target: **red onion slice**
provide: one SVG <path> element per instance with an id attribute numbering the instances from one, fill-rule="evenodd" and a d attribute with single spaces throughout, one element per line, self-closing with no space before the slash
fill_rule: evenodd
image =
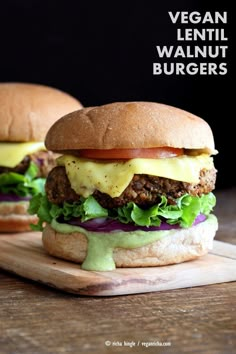
<path id="1" fill-rule="evenodd" d="M 31 197 L 24 197 L 18 196 L 14 194 L 8 194 L 0 193 L 0 202 L 14 202 L 23 201 L 27 201 L 31 199 Z"/>
<path id="2" fill-rule="evenodd" d="M 132 231 L 140 230 L 145 231 L 158 231 L 175 229 L 179 229 L 182 227 L 178 224 L 171 225 L 163 221 L 160 226 L 152 226 L 148 227 L 142 226 L 136 226 L 132 224 L 124 224 L 119 222 L 119 221 L 108 218 L 98 218 L 90 220 L 85 222 L 81 222 L 77 217 L 66 222 L 69 224 L 81 227 L 88 231 L 101 232 L 110 232 L 119 230 L 127 232 Z M 193 226 L 197 224 L 206 220 L 206 216 L 203 214 L 198 215 L 193 224 Z"/>

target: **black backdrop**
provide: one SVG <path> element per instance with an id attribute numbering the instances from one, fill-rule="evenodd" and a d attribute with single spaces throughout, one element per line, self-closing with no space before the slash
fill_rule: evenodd
<path id="1" fill-rule="evenodd" d="M 236 186 L 236 178 L 233 172 L 235 157 L 235 136 L 233 104 L 234 85 L 233 46 L 234 42 L 232 28 L 234 17 L 228 1 L 215 2 L 193 0 L 139 1 L 106 1 L 14 0 L 8 0 L 0 4 L 0 81 L 34 82 L 53 86 L 68 92 L 78 98 L 86 106 L 103 104 L 115 101 L 143 100 L 160 102 L 180 107 L 204 118 L 212 126 L 219 155 L 214 159 L 218 172 L 217 188 Z M 229 47 L 227 55 L 228 74 L 223 76 L 180 76 L 173 75 L 152 76 L 152 63 L 158 61 L 155 45 L 176 45 L 176 25 L 172 24 L 167 11 L 228 11 L 228 24 L 224 26 L 229 40 L 227 44 Z M 190 24 L 186 27 L 194 27 Z"/>

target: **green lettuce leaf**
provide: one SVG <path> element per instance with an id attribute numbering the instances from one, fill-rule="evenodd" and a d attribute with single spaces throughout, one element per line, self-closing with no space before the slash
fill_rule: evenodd
<path id="1" fill-rule="evenodd" d="M 38 170 L 39 170 L 38 166 L 34 163 L 30 162 L 29 166 L 24 175 L 18 173 L 12 172 L 7 172 L 0 174 L 0 192 L 5 194 L 9 193 L 13 193 L 21 197 L 38 195 L 36 194 L 40 193 L 44 193 L 45 178 L 37 178 Z"/>
<path id="2" fill-rule="evenodd" d="M 79 217 L 82 222 L 95 218 L 106 217 L 108 216 L 108 210 L 103 208 L 91 195 L 87 199 L 82 199 L 78 202 L 70 203 L 64 202 L 62 206 L 60 206 L 50 203 L 45 195 L 40 194 L 33 197 L 30 202 L 30 205 L 28 210 L 29 214 L 37 214 L 39 218 L 39 221 L 37 225 L 31 225 L 32 229 L 37 230 L 43 230 L 43 222 L 51 223 L 52 219 L 56 219 L 61 216 L 62 216 L 64 220 L 69 220 L 73 217 Z"/>
<path id="3" fill-rule="evenodd" d="M 212 193 L 208 193 L 210 194 L 202 195 L 200 199 L 201 205 L 201 213 L 205 215 L 209 215 L 212 210 L 216 204 L 216 198 L 214 194 Z"/>
<path id="4" fill-rule="evenodd" d="M 160 226 L 161 220 L 165 219 L 165 222 L 172 224 L 179 224 L 181 227 L 186 228 L 191 226 L 196 218 L 200 214 L 209 215 L 216 203 L 216 199 L 213 193 L 209 193 L 200 197 L 195 196 L 191 196 L 187 194 L 181 197 L 176 199 L 176 205 L 168 205 L 167 197 L 163 196 L 161 197 L 161 201 L 157 204 L 153 206 L 148 209 L 144 210 L 139 207 L 133 202 L 129 203 L 125 206 L 118 208 L 117 213 L 117 219 L 123 223 L 127 223 L 132 222 L 140 226 Z M 113 212 L 113 218 L 115 215 Z"/>
<path id="5" fill-rule="evenodd" d="M 135 203 L 131 202 L 122 207 L 110 210 L 104 208 L 91 196 L 82 199 L 78 202 L 70 203 L 65 202 L 62 206 L 52 204 L 48 201 L 46 196 L 41 194 L 33 197 L 30 203 L 29 214 L 38 214 L 39 220 L 39 224 L 33 227 L 38 230 L 42 230 L 44 221 L 50 223 L 52 220 L 62 216 L 64 220 L 69 220 L 73 217 L 79 217 L 82 222 L 95 218 L 104 217 L 108 217 L 116 219 L 123 223 L 133 223 L 140 226 L 160 226 L 163 220 L 170 224 L 178 224 L 184 228 L 190 227 L 199 214 L 209 215 L 216 203 L 216 199 L 213 193 L 209 193 L 200 197 L 195 196 L 191 196 L 187 194 L 175 200 L 176 204 L 174 205 L 169 205 L 166 197 L 162 196 L 159 203 L 145 210 L 137 206 Z"/>

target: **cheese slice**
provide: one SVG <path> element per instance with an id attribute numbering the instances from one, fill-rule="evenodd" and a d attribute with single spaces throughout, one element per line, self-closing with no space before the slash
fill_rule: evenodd
<path id="1" fill-rule="evenodd" d="M 0 143 L 0 166 L 8 167 L 12 168 L 16 166 L 23 160 L 26 155 L 34 153 L 40 150 L 45 150 L 45 147 L 43 142 L 34 142 L 18 143 L 2 142 L 4 143 Z"/>
<path id="2" fill-rule="evenodd" d="M 212 157 L 206 154 L 202 154 L 198 156 L 190 156 L 184 155 L 172 158 L 154 159 L 145 159 L 137 158 L 123 161 L 93 160 L 78 158 L 68 155 L 63 155 L 57 159 L 58 164 L 64 166 L 72 188 L 80 195 L 87 197 L 92 194 L 96 189 L 113 197 L 119 197 L 132 180 L 134 174 L 145 174 L 168 178 L 175 180 L 192 183 L 199 183 L 200 170 L 204 168 L 208 170 L 214 167 Z"/>

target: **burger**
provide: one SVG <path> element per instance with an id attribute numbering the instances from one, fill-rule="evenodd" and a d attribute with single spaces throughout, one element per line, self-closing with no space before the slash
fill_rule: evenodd
<path id="1" fill-rule="evenodd" d="M 196 116 L 180 109 L 163 104 L 148 102 L 118 102 L 96 107 L 86 108 L 66 115 L 53 124 L 47 133 L 45 143 L 47 148 L 62 155 L 57 159 L 57 166 L 52 169 L 48 176 L 45 187 L 46 194 L 34 197 L 29 208 L 32 213 L 38 213 L 39 221 L 37 227 L 43 229 L 42 239 L 45 250 L 51 255 L 82 264 L 82 269 L 97 271 L 108 271 L 118 267 L 140 267 L 159 266 L 178 263 L 194 259 L 207 253 L 210 248 L 217 229 L 217 218 L 211 213 L 216 201 L 213 191 L 215 185 L 216 173 L 212 156 L 216 153 L 212 131 L 207 122 Z"/>
<path id="2" fill-rule="evenodd" d="M 65 93 L 53 88 L 34 84 L 12 83 L 1 83 L 0 86 L 0 232 L 14 232 L 31 230 L 30 223 L 37 223 L 37 215 L 28 215 L 29 200 L 36 194 L 44 191 L 45 178 L 50 170 L 55 164 L 54 154 L 46 150 L 44 144 L 45 135 L 51 125 L 58 119 L 68 113 L 79 109 L 83 106 L 76 99 Z"/>

